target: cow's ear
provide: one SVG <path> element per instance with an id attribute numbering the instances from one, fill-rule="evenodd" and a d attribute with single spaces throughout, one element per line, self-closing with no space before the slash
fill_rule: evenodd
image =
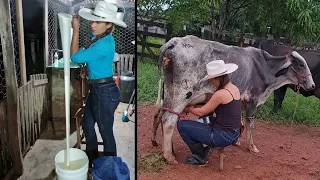
<path id="1" fill-rule="evenodd" d="M 286 63 L 282 65 L 281 69 L 283 69 L 288 68 L 291 64 L 292 66 L 293 61 L 294 63 L 294 58 L 291 58 L 287 60 Z"/>
<path id="2" fill-rule="evenodd" d="M 284 68 L 280 70 L 275 74 L 275 77 L 278 77 L 287 73 L 289 68 Z"/>

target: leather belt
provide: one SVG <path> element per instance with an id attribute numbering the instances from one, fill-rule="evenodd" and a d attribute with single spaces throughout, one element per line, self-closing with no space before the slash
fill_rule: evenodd
<path id="1" fill-rule="evenodd" d="M 108 77 L 106 78 L 96 79 L 92 80 L 88 80 L 88 83 L 91 84 L 107 83 L 115 82 L 114 81 L 113 77 Z"/>

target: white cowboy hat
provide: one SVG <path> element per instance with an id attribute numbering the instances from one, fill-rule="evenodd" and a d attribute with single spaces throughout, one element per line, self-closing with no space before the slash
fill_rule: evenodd
<path id="1" fill-rule="evenodd" d="M 204 78 L 200 80 L 200 82 L 205 81 L 209 79 L 221 76 L 227 74 L 231 73 L 238 69 L 238 65 L 237 65 L 233 63 L 229 63 L 225 64 L 226 63 L 222 60 L 215 60 L 210 62 L 206 65 L 207 73 L 207 74 Z"/>
<path id="2" fill-rule="evenodd" d="M 96 21 L 109 22 L 114 23 L 114 24 L 125 28 L 127 25 L 121 20 L 117 19 L 117 16 L 116 18 L 118 8 L 116 5 L 108 3 L 104 1 L 99 1 L 95 7 L 95 9 L 93 10 L 87 8 L 83 8 L 78 11 L 79 15 L 85 19 L 92 21 Z"/>

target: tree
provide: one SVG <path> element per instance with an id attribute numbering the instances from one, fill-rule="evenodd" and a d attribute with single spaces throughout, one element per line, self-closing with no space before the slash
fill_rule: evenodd
<path id="1" fill-rule="evenodd" d="M 289 11 L 290 16 L 298 23 L 295 23 L 293 27 L 297 29 L 293 31 L 292 35 L 297 37 L 296 39 L 300 41 L 306 41 L 310 42 L 314 41 L 315 42 L 319 40 L 319 36 L 320 30 L 319 31 L 320 19 L 320 2 L 317 0 L 287 0 L 286 3 L 289 10 Z"/>
<path id="2" fill-rule="evenodd" d="M 218 29 L 217 36 L 218 34 L 218 39 L 221 39 L 222 31 L 224 31 L 233 19 L 237 17 L 239 14 L 240 10 L 241 10 L 247 7 L 254 2 L 252 1 L 254 0 L 220 0 L 218 1 L 219 13 L 219 20 Z"/>
<path id="3" fill-rule="evenodd" d="M 138 0 L 138 8 L 139 14 L 150 17 L 154 20 L 160 19 L 173 24 L 174 32 L 178 32 L 185 24 L 188 29 L 194 31 L 199 30 L 204 25 L 211 25 L 211 29 L 215 35 L 215 39 L 220 40 L 224 31 L 243 33 L 248 32 L 253 33 L 259 36 L 264 36 L 268 33 L 272 34 L 276 37 L 282 37 L 298 42 L 319 42 L 320 38 L 320 0 L 231 0 L 158 0 Z M 268 32 L 268 27 L 271 27 L 271 32 Z"/>
<path id="4" fill-rule="evenodd" d="M 153 21 L 158 20 L 162 20 L 166 19 L 166 14 L 165 16 L 166 11 L 165 8 L 169 9 L 173 1 L 169 0 L 138 0 L 137 2 L 138 6 L 137 8 L 139 16 L 147 18 Z"/>
<path id="5" fill-rule="evenodd" d="M 183 25 L 187 25 L 190 26 L 186 28 L 196 28 L 200 29 L 199 24 L 208 24 L 210 20 L 209 7 L 209 1 L 207 0 L 174 0 L 169 9 L 168 9 L 166 14 L 167 16 L 166 21 L 173 24 L 173 28 L 176 33 L 179 29 L 182 29 Z"/>

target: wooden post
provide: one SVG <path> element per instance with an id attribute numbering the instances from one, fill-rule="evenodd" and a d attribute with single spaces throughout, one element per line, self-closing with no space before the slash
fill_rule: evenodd
<path id="1" fill-rule="evenodd" d="M 27 83 L 26 69 L 25 54 L 24 32 L 23 23 L 23 15 L 22 4 L 22 0 L 16 0 L 16 11 L 18 32 L 19 50 L 20 67 L 21 85 L 23 85 Z"/>
<path id="2" fill-rule="evenodd" d="M 223 164 L 224 158 L 224 147 L 220 147 L 218 150 L 219 154 L 219 171 L 223 171 L 223 168 L 224 164 L 223 166 L 224 162 Z"/>
<path id="3" fill-rule="evenodd" d="M 44 72 L 46 72 L 46 69 L 48 65 L 48 60 L 49 54 L 48 56 L 49 51 L 49 47 L 48 42 L 49 42 L 48 33 L 48 0 L 44 0 L 44 32 L 45 36 L 44 51 Z"/>
<path id="4" fill-rule="evenodd" d="M 172 37 L 173 28 L 171 23 L 169 24 L 167 24 L 167 31 L 166 36 L 167 34 L 166 42 L 168 42 Z"/>
<path id="5" fill-rule="evenodd" d="M 8 131 L 11 150 L 12 155 L 14 172 L 17 176 L 22 174 L 23 172 L 22 155 L 20 145 L 19 135 L 18 130 L 19 130 L 18 126 L 17 109 L 17 83 L 15 63 L 14 59 L 13 42 L 11 20 L 10 13 L 9 0 L 0 1 L 0 31 L 2 48 L 3 56 L 4 67 L 6 87 L 7 97 L 7 118 L 9 119 L 8 124 Z"/>
<path id="6" fill-rule="evenodd" d="M 147 36 L 146 35 L 142 35 L 142 42 L 141 40 L 142 44 L 142 54 L 144 54 L 145 53 L 146 41 Z M 148 32 L 148 26 L 144 26 L 143 28 L 144 32 Z M 142 61 L 144 59 L 142 55 Z M 120 61 L 120 65 L 121 67 L 121 63 Z"/>

